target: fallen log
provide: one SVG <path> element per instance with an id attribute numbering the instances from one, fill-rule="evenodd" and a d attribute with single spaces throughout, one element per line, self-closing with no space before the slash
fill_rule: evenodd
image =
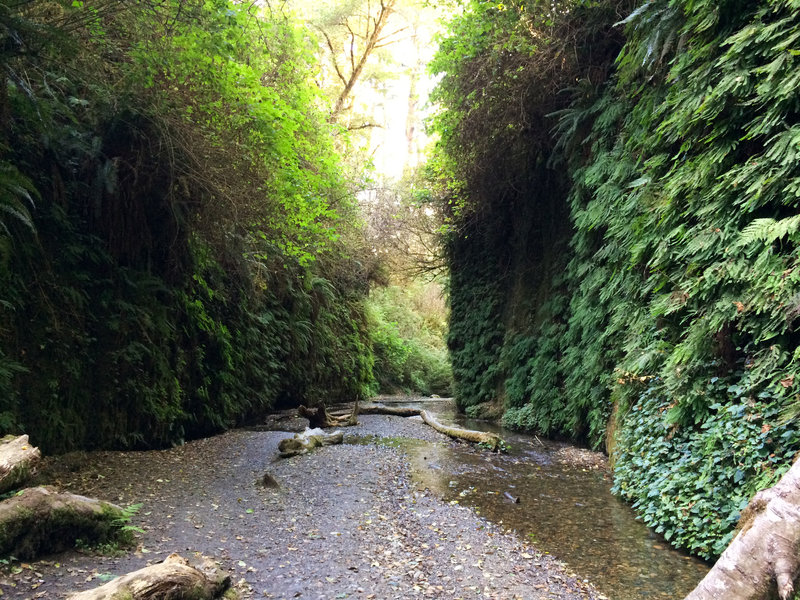
<path id="1" fill-rule="evenodd" d="M 123 509 L 111 503 L 69 493 L 59 492 L 50 487 L 29 488 L 18 494 L 0 502 L 0 557 L 32 558 L 40 554 L 61 551 L 74 547 L 76 540 L 81 539 L 90 543 L 117 542 L 123 544 L 130 541 L 131 533 L 122 529 L 126 521 Z"/>
<path id="2" fill-rule="evenodd" d="M 459 439 L 479 444 L 484 445 L 493 451 L 501 451 L 504 445 L 502 439 L 497 435 L 493 433 L 470 430 L 445 425 L 436 420 L 428 411 L 423 410 L 419 413 L 424 422 L 437 431 L 455 439 Z"/>
<path id="3" fill-rule="evenodd" d="M 123 598 L 127 600 L 210 600 L 221 598 L 230 585 L 230 577 L 221 573 L 210 559 L 203 557 L 200 564 L 196 566 L 190 565 L 189 561 L 174 552 L 161 563 L 149 566 L 122 576 L 94 589 L 68 595 L 67 600 L 115 600 Z"/>
<path id="4" fill-rule="evenodd" d="M 16 436 L 11 435 L 0 438 L 0 493 L 4 493 L 22 486 L 27 479 L 34 474 L 41 457 L 39 449 L 29 443 L 29 439 L 27 435 Z"/>
<path id="5" fill-rule="evenodd" d="M 307 429 L 302 433 L 296 434 L 291 438 L 287 438 L 280 441 L 278 447 L 280 456 L 284 458 L 306 453 L 317 447 L 343 443 L 344 434 L 340 431 L 336 431 L 331 433 L 327 433 L 318 428 L 313 429 Z"/>
<path id="6" fill-rule="evenodd" d="M 741 515 L 738 533 L 710 571 L 685 600 L 770 600 L 776 598 L 787 600 L 793 597 L 795 584 L 800 572 L 800 462 L 796 461 L 774 487 L 757 492 Z"/>
<path id="7" fill-rule="evenodd" d="M 331 415 L 325 406 L 317 407 L 307 407 L 303 405 L 298 407 L 298 415 L 303 418 L 308 419 L 310 428 L 326 428 L 350 426 L 354 426 L 358 424 L 357 419 L 359 412 L 359 403 L 356 401 L 350 414 L 341 416 Z"/>
<path id="8" fill-rule="evenodd" d="M 408 407 L 392 407 L 377 403 L 360 406 L 359 414 L 374 414 L 406 417 L 421 416 L 424 422 L 436 430 L 452 438 L 485 445 L 495 452 L 502 449 L 504 444 L 501 438 L 493 433 L 483 432 L 444 425 L 437 420 L 427 411 L 418 408 Z"/>
<path id="9" fill-rule="evenodd" d="M 247 429 L 254 431 L 276 431 L 298 433 L 306 429 L 309 425 L 309 420 L 298 416 L 296 408 L 291 410 L 283 411 L 267 415 L 262 423 L 248 426 Z"/>
<path id="10" fill-rule="evenodd" d="M 359 410 L 360 414 L 373 415 L 371 414 L 391 415 L 403 417 L 419 416 L 421 414 L 422 410 L 418 408 L 406 407 L 393 407 L 380 404 L 371 404 L 369 405 L 362 405 Z"/>

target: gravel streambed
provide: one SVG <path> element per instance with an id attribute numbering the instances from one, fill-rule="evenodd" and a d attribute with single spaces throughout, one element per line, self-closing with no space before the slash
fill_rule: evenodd
<path id="1" fill-rule="evenodd" d="M 6 568 L 0 578 L 2 598 L 62 598 L 67 592 L 93 588 L 118 575 L 162 560 L 172 552 L 212 555 L 230 573 L 242 598 L 365 599 L 436 598 L 553 599 L 602 599 L 588 584 L 571 575 L 561 563 L 461 506 L 448 503 L 412 485 L 407 460 L 387 439 L 412 438 L 447 444 L 453 443 L 417 420 L 364 414 L 358 426 L 346 429 L 345 444 L 318 449 L 312 454 L 279 460 L 276 444 L 290 433 L 237 430 L 164 451 L 80 453 L 48 460 L 41 482 L 122 504 L 143 503 L 132 523 L 144 529 L 134 550 L 116 558 L 71 552 Z M 281 487 L 274 489 L 261 485 L 264 473 L 269 473 Z"/>

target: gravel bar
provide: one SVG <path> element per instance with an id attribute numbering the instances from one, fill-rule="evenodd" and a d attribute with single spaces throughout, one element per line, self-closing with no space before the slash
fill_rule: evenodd
<path id="1" fill-rule="evenodd" d="M 380 438 L 406 437 L 444 443 L 454 443 L 417 420 L 381 415 L 363 415 L 358 426 L 346 429 L 345 444 L 319 449 L 310 454 L 279 460 L 276 445 L 288 432 L 237 430 L 163 451 L 79 453 L 48 459 L 39 482 L 122 504 L 143 503 L 132 524 L 142 528 L 136 549 L 116 557 L 70 552 L 4 568 L 0 580 L 2 598 L 62 598 L 68 592 L 94 588 L 109 579 L 164 559 L 169 553 L 201 553 L 216 559 L 231 575 L 241 598 L 382 600 L 420 598 L 454 599 L 603 599 L 589 584 L 570 574 L 560 562 L 459 505 L 449 504 L 412 484 L 407 461 L 401 450 L 380 443 Z M 280 485 L 277 489 L 262 486 L 263 475 L 268 472 Z"/>

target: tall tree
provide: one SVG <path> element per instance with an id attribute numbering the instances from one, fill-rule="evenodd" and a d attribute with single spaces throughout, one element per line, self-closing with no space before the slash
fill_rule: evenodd
<path id="1" fill-rule="evenodd" d="M 396 41 L 406 26 L 393 27 L 387 34 L 387 26 L 391 17 L 396 11 L 397 0 L 367 0 L 358 4 L 340 5 L 334 11 L 320 15 L 313 23 L 324 39 L 329 53 L 329 60 L 339 82 L 340 86 L 330 117 L 330 121 L 336 121 L 341 113 L 347 109 L 349 100 L 356 84 L 363 75 L 365 67 L 375 51 Z"/>

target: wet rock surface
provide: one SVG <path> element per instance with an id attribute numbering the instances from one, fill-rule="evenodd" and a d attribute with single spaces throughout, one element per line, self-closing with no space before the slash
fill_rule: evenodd
<path id="1" fill-rule="evenodd" d="M 581 599 L 602 598 L 588 584 L 571 576 L 563 565 L 460 505 L 451 504 L 413 485 L 405 455 L 385 440 L 402 437 L 453 444 L 420 422 L 399 417 L 362 415 L 359 426 L 346 429 L 345 445 L 325 447 L 306 455 L 278 460 L 277 444 L 289 433 L 238 430 L 165 451 L 88 453 L 48 460 L 43 477 L 62 488 L 123 504 L 143 503 L 132 524 L 142 528 L 136 549 L 117 557 L 101 557 L 73 551 L 5 569 L 0 580 L 4 598 L 61 598 L 68 592 L 93 588 L 120 574 L 163 560 L 171 552 L 214 556 L 231 575 L 242 597 L 262 598 L 367 599 L 412 598 Z M 265 472 L 277 481 L 278 487 L 263 485 Z"/>

